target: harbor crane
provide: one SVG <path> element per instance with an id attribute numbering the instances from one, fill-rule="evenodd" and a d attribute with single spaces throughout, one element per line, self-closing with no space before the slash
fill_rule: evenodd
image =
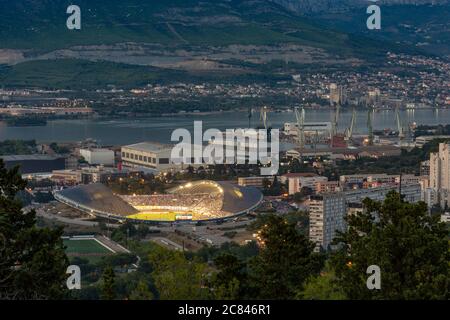
<path id="1" fill-rule="evenodd" d="M 299 109 L 300 108 L 295 108 L 295 114 L 297 122 L 298 137 L 299 143 L 300 148 L 304 148 L 305 144 L 304 124 L 305 122 L 305 111 L 303 107 L 302 108 L 300 112 Z"/>
<path id="2" fill-rule="evenodd" d="M 405 136 L 405 132 L 406 134 L 404 127 L 400 118 L 400 114 L 398 106 L 396 109 L 396 117 L 397 127 L 399 139 L 400 141 L 404 140 Z"/>
<path id="3" fill-rule="evenodd" d="M 368 113 L 367 125 L 368 127 L 368 137 L 367 144 L 369 145 L 373 145 L 374 136 L 373 131 L 373 107 L 370 107 Z"/>
<path id="4" fill-rule="evenodd" d="M 333 136 L 337 135 L 338 127 L 338 123 L 340 115 L 340 104 L 337 104 L 336 107 L 333 119 L 332 120 L 332 136 Z"/>
<path id="5" fill-rule="evenodd" d="M 349 141 L 352 139 L 354 128 L 356 121 L 356 110 L 357 109 L 353 108 L 352 116 L 349 128 L 348 127 L 345 131 L 345 138 L 343 138 L 347 141 Z"/>
<path id="6" fill-rule="evenodd" d="M 269 108 L 266 106 L 265 106 L 261 108 L 260 114 L 260 118 L 263 123 L 264 127 L 266 130 L 268 129 L 270 125 L 268 116 Z"/>

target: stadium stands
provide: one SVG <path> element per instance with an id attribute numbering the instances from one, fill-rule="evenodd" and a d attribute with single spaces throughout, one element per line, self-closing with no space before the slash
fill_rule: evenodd
<path id="1" fill-rule="evenodd" d="M 168 194 L 150 195 L 116 196 L 106 186 L 99 184 L 86 185 L 64 190 L 55 194 L 56 199 L 78 209 L 101 215 L 111 217 L 129 218 L 134 221 L 138 220 L 149 221 L 154 217 L 154 221 L 163 222 L 161 221 L 171 222 L 179 220 L 186 220 L 201 221 L 226 219 L 253 211 L 262 201 L 263 197 L 258 188 L 237 186 L 229 182 L 219 182 L 203 180 L 199 181 L 186 183 L 168 191 Z"/>

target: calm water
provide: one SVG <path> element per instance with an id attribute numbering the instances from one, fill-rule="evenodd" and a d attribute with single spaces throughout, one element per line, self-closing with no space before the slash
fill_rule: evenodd
<path id="1" fill-rule="evenodd" d="M 49 121 L 45 127 L 7 127 L 5 123 L 0 122 L 0 140 L 13 139 L 36 140 L 40 142 L 56 142 L 79 141 L 89 138 L 95 139 L 104 145 L 116 145 L 129 144 L 144 141 L 170 142 L 170 137 L 173 130 L 177 128 L 185 128 L 192 131 L 194 120 L 203 120 L 203 129 L 214 128 L 222 130 L 229 128 L 246 128 L 248 124 L 247 113 L 241 112 L 210 115 L 181 116 L 157 118 L 119 119 L 108 120 L 102 119 L 65 120 Z M 415 122 L 419 124 L 450 124 L 450 110 L 428 110 L 410 110 L 401 112 L 402 121 Z M 383 111 L 374 113 L 373 125 L 375 129 L 396 128 L 396 120 L 394 111 Z M 295 122 L 295 113 L 270 113 L 269 117 L 271 125 L 275 128 L 281 128 L 284 122 Z M 330 121 L 331 113 L 326 110 L 306 110 L 306 122 L 319 121 Z M 356 134 L 367 133 L 367 113 L 360 111 L 357 116 L 357 121 L 355 130 Z M 342 112 L 338 126 L 340 132 L 350 124 L 351 112 Z M 252 119 L 252 126 L 260 125 L 259 114 L 255 113 Z"/>

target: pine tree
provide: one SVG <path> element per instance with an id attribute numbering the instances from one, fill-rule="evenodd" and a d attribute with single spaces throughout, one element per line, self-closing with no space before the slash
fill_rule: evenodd
<path id="1" fill-rule="evenodd" d="M 249 264 L 249 273 L 251 285 L 250 291 L 254 290 L 254 297 L 261 299 L 294 299 L 298 291 L 302 290 L 305 282 L 310 276 L 317 275 L 320 271 L 323 265 L 323 258 L 321 255 L 314 253 L 314 244 L 307 238 L 298 232 L 294 224 L 290 223 L 282 217 L 271 215 L 265 219 L 265 223 L 258 232 L 261 249 L 259 255 L 254 258 Z"/>
<path id="2" fill-rule="evenodd" d="M 155 299 L 153 294 L 149 289 L 148 284 L 143 280 L 141 280 L 138 284 L 136 288 L 130 293 L 129 299 L 132 300 L 151 300 Z"/>
<path id="3" fill-rule="evenodd" d="M 68 260 L 65 254 L 62 238 L 62 229 L 37 228 L 36 223 L 36 214 L 34 210 L 23 212 L 21 203 L 14 198 L 18 192 L 24 190 L 26 182 L 22 180 L 17 168 L 9 170 L 5 168 L 4 163 L 0 159 L 0 299 L 54 299 L 63 298 L 67 292 L 65 286 L 67 277 L 66 272 Z"/>
<path id="4" fill-rule="evenodd" d="M 336 272 L 337 280 L 339 285 L 350 299 L 449 299 L 449 253 L 448 232 L 444 223 L 439 222 L 439 217 L 429 215 L 425 203 L 412 204 L 404 201 L 398 193 L 390 192 L 383 203 L 368 199 L 364 201 L 365 212 L 347 217 L 348 230 L 337 237 L 334 242 L 343 246 L 332 259 L 332 265 Z M 380 266 L 381 275 L 381 290 L 369 290 L 366 283 L 368 278 L 367 268 L 372 265 Z"/>
<path id="5" fill-rule="evenodd" d="M 114 300 L 116 297 L 116 293 L 115 288 L 116 290 L 115 281 L 115 275 L 114 271 L 112 267 L 107 267 L 103 272 L 101 282 L 101 298 L 104 300 Z"/>

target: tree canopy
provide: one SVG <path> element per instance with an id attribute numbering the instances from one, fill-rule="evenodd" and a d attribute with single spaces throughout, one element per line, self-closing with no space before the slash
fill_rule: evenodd
<path id="1" fill-rule="evenodd" d="M 37 228 L 36 223 L 36 214 L 34 210 L 23 212 L 22 205 L 15 197 L 18 192 L 24 190 L 26 182 L 22 180 L 17 168 L 9 170 L 4 167 L 4 163 L 0 159 L 0 299 L 56 299 L 63 298 L 67 292 L 65 284 L 67 278 L 66 271 L 68 264 L 68 260 L 65 254 L 62 238 L 62 229 Z"/>
<path id="2" fill-rule="evenodd" d="M 365 209 L 361 214 L 347 216 L 348 230 L 339 234 L 335 240 L 335 244 L 340 244 L 341 248 L 332 258 L 332 265 L 336 272 L 337 282 L 349 299 L 449 299 L 449 253 L 448 232 L 444 223 L 439 222 L 439 216 L 432 216 L 428 214 L 426 204 L 422 202 L 416 204 L 404 202 L 398 193 L 391 191 L 383 203 L 367 199 L 363 202 Z M 379 266 L 381 271 L 381 290 L 368 290 L 366 283 L 368 277 L 367 268 L 372 265 Z"/>

